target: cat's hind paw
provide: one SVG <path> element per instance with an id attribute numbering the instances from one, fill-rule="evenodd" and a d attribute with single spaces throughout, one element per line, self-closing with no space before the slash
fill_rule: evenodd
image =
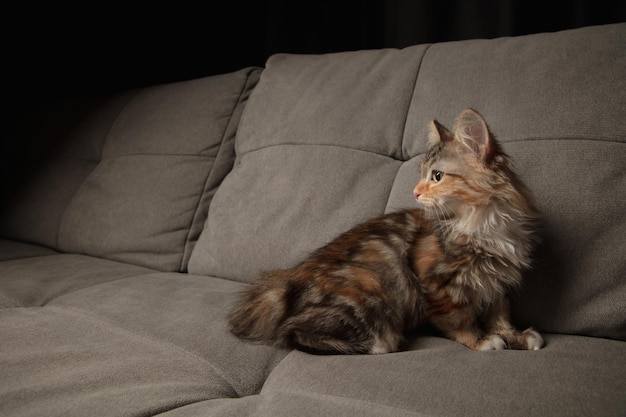
<path id="1" fill-rule="evenodd" d="M 506 342 L 498 335 L 492 334 L 483 339 L 479 345 L 477 350 L 481 351 L 502 350 L 506 348 Z"/>
<path id="2" fill-rule="evenodd" d="M 522 332 L 522 336 L 524 336 L 526 341 L 527 349 L 530 350 L 539 350 L 544 344 L 542 336 L 532 328 L 528 328 Z"/>

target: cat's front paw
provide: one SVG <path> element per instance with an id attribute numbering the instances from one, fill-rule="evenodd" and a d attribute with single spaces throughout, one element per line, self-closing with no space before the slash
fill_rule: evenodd
<path id="1" fill-rule="evenodd" d="M 481 351 L 502 350 L 506 348 L 506 342 L 498 335 L 492 334 L 483 339 L 479 345 L 477 350 Z"/>
<path id="2" fill-rule="evenodd" d="M 522 336 L 525 337 L 526 347 L 529 350 L 538 350 L 542 347 L 544 343 L 543 339 L 540 334 L 533 329 L 529 328 L 522 332 Z"/>

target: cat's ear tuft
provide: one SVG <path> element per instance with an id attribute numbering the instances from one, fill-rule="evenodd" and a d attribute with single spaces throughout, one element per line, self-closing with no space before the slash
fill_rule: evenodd
<path id="1" fill-rule="evenodd" d="M 443 141 L 446 141 L 452 138 L 452 133 L 446 128 L 436 120 L 433 120 L 430 125 L 429 128 L 428 142 L 428 146 L 431 147 L 438 144 Z"/>
<path id="2" fill-rule="evenodd" d="M 489 163 L 495 155 L 496 147 L 493 137 L 483 117 L 477 112 L 471 109 L 467 109 L 462 112 L 457 119 L 455 126 L 455 138 L 468 150 L 478 157 L 481 161 Z"/>

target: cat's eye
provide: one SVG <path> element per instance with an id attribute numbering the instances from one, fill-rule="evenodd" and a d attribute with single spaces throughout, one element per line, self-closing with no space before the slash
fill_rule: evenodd
<path id="1" fill-rule="evenodd" d="M 440 182 L 444 174 L 440 171 L 436 170 L 433 170 L 432 173 L 432 180 L 435 182 Z"/>

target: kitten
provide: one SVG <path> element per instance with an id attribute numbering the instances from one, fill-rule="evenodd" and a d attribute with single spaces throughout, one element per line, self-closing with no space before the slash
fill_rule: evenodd
<path id="1" fill-rule="evenodd" d="M 521 283 L 521 270 L 528 268 L 535 236 L 536 210 L 529 192 L 513 172 L 511 159 L 503 152 L 479 114 L 469 108 L 459 115 L 453 133 L 434 120 L 429 135 L 430 148 L 421 166 L 421 178 L 413 192 L 420 208 L 385 215 L 358 225 L 318 250 L 293 269 L 266 272 L 245 291 L 229 317 L 232 332 L 241 338 L 316 352 L 380 354 L 397 351 L 406 333 L 429 321 L 447 337 L 475 350 L 524 349 L 538 350 L 543 344 L 541 336 L 531 328 L 519 332 L 510 322 L 507 292 Z"/>

